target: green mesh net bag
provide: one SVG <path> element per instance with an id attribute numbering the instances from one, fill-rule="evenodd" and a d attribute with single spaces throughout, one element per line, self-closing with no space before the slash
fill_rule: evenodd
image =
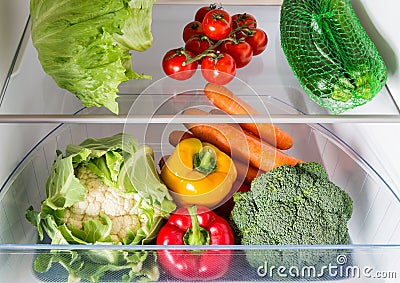
<path id="1" fill-rule="evenodd" d="M 387 75 L 387 69 L 383 60 L 375 46 L 366 33 L 352 7 L 350 0 L 284 0 L 281 9 L 280 27 L 281 45 L 288 62 L 291 68 L 307 95 L 317 103 L 335 114 L 338 114 L 371 101 L 386 83 Z"/>

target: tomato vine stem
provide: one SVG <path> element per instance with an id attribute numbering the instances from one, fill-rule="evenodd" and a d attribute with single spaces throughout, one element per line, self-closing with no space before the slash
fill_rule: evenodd
<path id="1" fill-rule="evenodd" d="M 231 31 L 227 37 L 217 41 L 217 42 L 212 45 L 209 46 L 206 50 L 199 54 L 194 57 L 191 57 L 187 55 L 187 60 L 183 63 L 185 64 L 189 64 L 193 62 L 197 61 L 207 56 L 211 56 L 211 54 L 215 54 L 216 53 L 215 49 L 222 44 L 227 41 L 231 41 L 235 43 L 239 43 L 237 42 L 245 40 L 243 39 L 242 39 L 238 41 L 235 36 L 231 36 L 233 35 L 240 31 L 244 32 L 250 36 L 252 31 L 248 26 L 249 25 L 242 25 Z"/>

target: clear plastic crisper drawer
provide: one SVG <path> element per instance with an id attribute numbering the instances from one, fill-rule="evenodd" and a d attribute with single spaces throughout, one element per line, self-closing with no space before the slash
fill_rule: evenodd
<path id="1" fill-rule="evenodd" d="M 354 211 L 348 227 L 352 244 L 340 246 L 201 246 L 201 250 L 207 250 L 211 256 L 207 259 L 217 262 L 224 261 L 227 256 L 231 259 L 229 270 L 219 281 L 244 281 L 289 280 L 293 274 L 297 275 L 296 280 L 346 280 L 363 281 L 367 278 L 372 281 L 384 278 L 399 278 L 400 242 L 400 200 L 382 178 L 360 155 L 347 145 L 337 136 L 322 125 L 301 123 L 283 123 L 278 125 L 291 134 L 295 142 L 288 153 L 303 160 L 320 162 L 326 169 L 331 180 L 349 193 L 354 203 Z M 79 260 L 86 257 L 87 272 L 92 272 L 93 265 L 88 262 L 92 253 L 131 255 L 140 258 L 146 257 L 139 269 L 144 272 L 141 276 L 150 280 L 176 281 L 158 265 L 157 252 L 164 247 L 151 245 L 131 246 L 109 246 L 88 245 L 54 246 L 38 242 L 37 230 L 25 219 L 25 211 L 31 204 L 37 210 L 45 196 L 45 184 L 58 149 L 64 151 L 67 144 L 78 143 L 88 137 L 105 137 L 121 132 L 129 133 L 136 137 L 140 143 L 149 145 L 154 149 L 156 164 L 162 156 L 172 153 L 173 148 L 168 142 L 168 135 L 173 130 L 184 129 L 182 122 L 189 121 L 190 117 L 179 114 L 181 110 L 192 106 L 211 107 L 210 103 L 200 94 L 183 92 L 172 96 L 155 95 L 132 97 L 125 96 L 126 104 L 131 106 L 126 112 L 136 115 L 146 102 L 152 103 L 155 110 L 155 120 L 151 120 L 134 123 L 128 119 L 102 123 L 76 122 L 60 124 L 37 144 L 18 165 L 0 190 L 0 275 L 3 282 L 64 282 L 68 280 L 68 271 L 60 264 L 55 264 L 48 270 L 42 273 L 36 272 L 34 268 L 37 256 L 57 253 L 59 258 L 70 259 L 75 256 Z M 259 102 L 271 113 L 302 114 L 285 103 L 270 96 L 258 96 Z M 280 266 L 273 266 L 267 262 L 261 262 L 258 267 L 250 266 L 247 261 L 248 257 L 281 256 L 286 255 L 290 260 Z M 118 282 L 123 274 L 128 274 L 132 269 L 122 267 L 114 272 L 108 272 L 101 278 L 102 282 Z M 173 246 L 169 248 L 186 253 L 188 249 L 196 250 L 200 248 L 193 246 Z M 84 109 L 75 116 L 97 114 L 97 109 Z M 187 260 L 195 260 L 201 254 L 190 251 Z M 162 120 L 164 113 L 168 113 L 167 120 Z M 194 276 L 192 282 L 200 279 Z M 303 264 L 306 257 L 307 265 Z M 218 119 L 209 122 L 219 122 Z"/>

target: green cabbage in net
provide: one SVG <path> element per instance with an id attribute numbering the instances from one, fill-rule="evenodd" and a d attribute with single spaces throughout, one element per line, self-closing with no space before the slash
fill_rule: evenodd
<path id="1" fill-rule="evenodd" d="M 387 69 L 383 60 L 374 44 L 368 36 L 353 9 L 350 0 L 284 0 L 281 9 L 280 27 L 281 45 L 288 62 L 303 89 L 310 98 L 323 107 L 334 113 L 338 114 L 371 101 L 384 86 L 387 79 Z"/>

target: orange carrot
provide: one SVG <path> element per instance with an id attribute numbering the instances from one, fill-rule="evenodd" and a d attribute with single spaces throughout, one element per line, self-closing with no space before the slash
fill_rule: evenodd
<path id="1" fill-rule="evenodd" d="M 225 115 L 223 114 L 227 115 L 227 113 L 218 108 L 219 109 L 213 109 L 209 111 L 209 114 L 218 115 Z M 231 124 L 230 125 L 235 127 L 239 129 L 242 129 L 240 125 L 238 124 L 233 123 Z M 250 133 L 249 131 L 248 133 Z"/>
<path id="2" fill-rule="evenodd" d="M 210 101 L 216 106 L 225 112 L 232 115 L 236 114 L 249 115 L 261 114 L 251 106 L 245 102 L 224 86 L 209 83 L 204 87 L 204 92 Z M 245 129 L 255 134 L 263 140 L 280 149 L 289 149 L 293 144 L 293 140 L 291 136 L 277 126 L 271 123 L 245 123 L 240 125 Z"/>
<path id="3" fill-rule="evenodd" d="M 290 165 L 294 165 L 302 161 L 296 158 L 290 156 L 280 151 L 271 145 L 252 135 L 247 134 L 243 131 L 229 124 L 221 123 L 206 124 L 202 123 L 186 123 L 185 125 L 192 134 L 201 140 L 206 141 L 216 146 L 221 150 L 228 154 L 234 159 L 239 159 L 249 163 L 260 170 L 267 171 L 284 164 Z M 185 111 L 184 114 L 195 115 L 204 115 L 209 113 L 207 112 L 193 108 Z"/>
<path id="4" fill-rule="evenodd" d="M 252 180 L 260 175 L 264 172 L 247 163 L 243 161 L 238 160 L 234 160 L 234 162 L 237 172 L 237 180 L 243 181 L 241 182 L 248 185 L 251 185 Z"/>
<path id="5" fill-rule="evenodd" d="M 177 146 L 178 143 L 183 140 L 189 138 L 193 138 L 194 136 L 189 132 L 177 130 L 173 130 L 169 135 L 169 143 L 174 146 Z"/>
<path id="6" fill-rule="evenodd" d="M 160 159 L 158 164 L 160 169 L 161 170 L 170 156 L 171 155 L 165 155 L 167 156 L 162 156 Z"/>

